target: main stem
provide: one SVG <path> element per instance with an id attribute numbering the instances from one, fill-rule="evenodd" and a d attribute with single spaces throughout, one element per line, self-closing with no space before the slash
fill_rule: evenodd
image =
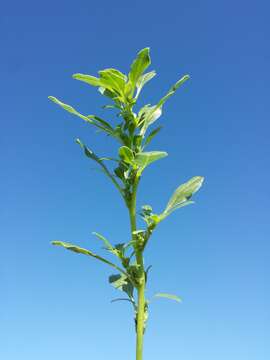
<path id="1" fill-rule="evenodd" d="M 145 296 L 145 279 L 144 270 L 143 255 L 141 251 L 137 249 L 136 254 L 136 259 L 137 263 L 140 267 L 141 275 L 140 283 L 137 288 L 138 297 L 137 312 L 137 318 L 136 339 L 136 360 L 143 360 L 143 346 L 144 330 Z M 134 240 L 133 232 L 136 230 L 136 203 L 137 193 L 138 179 L 136 179 L 133 187 L 133 191 L 129 209 L 130 220 L 132 236 Z"/>

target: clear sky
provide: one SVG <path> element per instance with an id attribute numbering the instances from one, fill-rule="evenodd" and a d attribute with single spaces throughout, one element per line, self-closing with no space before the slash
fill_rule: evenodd
<path id="1" fill-rule="evenodd" d="M 110 300 L 120 294 L 106 282 L 111 270 L 89 258 L 51 246 L 50 241 L 56 239 L 73 242 L 99 252 L 100 243 L 91 235 L 92 231 L 101 232 L 114 243 L 128 240 L 128 219 L 124 205 L 109 182 L 81 152 L 74 140 L 79 137 L 100 155 L 117 154 L 117 146 L 111 139 L 95 133 L 93 129 L 48 101 L 47 96 L 54 95 L 88 114 L 96 114 L 112 121 L 112 112 L 100 108 L 105 102 L 95 89 L 70 78 L 73 73 L 80 72 L 95 75 L 100 68 L 115 67 L 126 72 L 138 50 L 147 46 L 151 47 L 152 67 L 159 73 L 143 91 L 143 102 L 154 104 L 180 76 L 189 73 L 191 78 L 164 107 L 164 116 L 158 120 L 164 127 L 150 149 L 167 151 L 169 156 L 146 169 L 139 193 L 139 205 L 151 204 L 157 212 L 161 211 L 172 192 L 178 185 L 196 174 L 205 176 L 205 185 L 196 195 L 196 204 L 179 210 L 160 225 L 150 242 L 145 261 L 152 266 L 148 296 L 160 291 L 175 293 L 183 298 L 182 305 L 162 299 L 151 303 L 149 326 L 146 334 L 145 359 L 224 360 L 263 360 L 270 358 L 269 343 L 269 234 L 269 184 L 270 180 L 269 159 L 269 85 L 270 81 L 269 62 L 269 3 L 265 1 L 115 1 L 72 1 L 41 1 L 4 2 L 1 7 L 0 24 L 1 51 L 0 62 L 1 164 L 0 359 L 5 360 L 75 360 L 134 359 L 134 326 L 129 303 L 110 304 Z"/>

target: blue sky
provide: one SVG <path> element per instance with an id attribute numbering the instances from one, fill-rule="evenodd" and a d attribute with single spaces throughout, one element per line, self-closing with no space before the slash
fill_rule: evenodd
<path id="1" fill-rule="evenodd" d="M 79 1 L 72 3 L 61 1 L 36 4 L 31 1 L 3 4 L 0 17 L 1 54 L 0 60 L 1 121 L 1 221 L 0 302 L 1 336 L 0 356 L 2 360 L 107 359 L 134 359 L 134 332 L 131 308 L 126 303 L 110 304 L 110 300 L 119 294 L 106 283 L 111 270 L 91 259 L 50 246 L 50 240 L 57 239 L 77 243 L 99 252 L 99 244 L 90 233 L 101 232 L 114 242 L 126 241 L 128 236 L 128 217 L 116 191 L 83 155 L 74 141 L 78 136 L 100 155 L 117 154 L 117 145 L 48 101 L 47 96 L 52 94 L 80 109 L 82 113 L 100 115 L 110 120 L 111 112 L 100 109 L 105 100 L 94 89 L 72 79 L 71 74 L 78 72 L 96 74 L 99 69 L 115 66 L 126 73 L 137 51 L 146 46 L 151 48 L 152 66 L 159 74 L 142 92 L 143 103 L 155 103 L 182 74 L 189 73 L 192 79 L 169 100 L 159 121 L 164 127 L 160 134 L 153 142 L 151 149 L 168 151 L 169 157 L 146 169 L 139 193 L 138 205 L 151 204 L 157 212 L 161 211 L 172 192 L 178 185 L 196 174 L 205 176 L 205 184 L 196 197 L 196 204 L 178 211 L 160 225 L 150 242 L 145 258 L 147 263 L 153 265 L 148 297 L 159 291 L 179 294 L 184 299 L 181 305 L 161 299 L 151 303 L 149 326 L 146 334 L 145 360 L 170 358 L 190 360 L 263 360 L 269 358 L 269 280 L 269 159 L 269 13 L 270 7 L 266 1 L 135 1 L 99 2 Z"/>

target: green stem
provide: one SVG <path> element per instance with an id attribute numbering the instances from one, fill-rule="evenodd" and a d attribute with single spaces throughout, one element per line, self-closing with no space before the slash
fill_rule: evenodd
<path id="1" fill-rule="evenodd" d="M 140 278 L 140 283 L 137 288 L 138 295 L 137 314 L 136 342 L 136 360 L 143 360 L 143 348 L 144 328 L 145 306 L 145 279 L 144 270 L 143 255 L 141 250 L 135 250 L 137 264 L 140 266 L 141 277 Z M 136 205 L 137 189 L 139 180 L 140 179 L 136 178 L 133 187 L 132 197 L 129 206 L 129 210 L 131 229 L 133 241 L 135 239 L 133 233 L 137 229 L 136 222 Z"/>
<path id="2" fill-rule="evenodd" d="M 136 360 L 142 360 L 143 358 L 143 347 L 144 329 L 145 307 L 145 281 L 144 276 L 143 274 L 142 282 L 138 288 L 138 296 L 137 317 L 137 328 L 136 349 Z M 138 264 L 139 262 L 142 267 L 143 265 L 143 260 L 142 255 L 141 253 L 137 260 Z"/>

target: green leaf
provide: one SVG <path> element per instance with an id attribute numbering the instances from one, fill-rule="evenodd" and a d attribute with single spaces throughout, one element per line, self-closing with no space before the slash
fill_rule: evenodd
<path id="1" fill-rule="evenodd" d="M 175 210 L 179 208 L 190 204 L 193 203 L 190 199 L 194 193 L 195 193 L 199 190 L 202 185 L 204 178 L 200 176 L 196 176 L 192 178 L 187 182 L 179 186 L 175 191 L 171 197 L 164 211 L 160 216 L 161 221 L 162 220 Z"/>
<path id="2" fill-rule="evenodd" d="M 94 253 L 89 250 L 66 242 L 58 241 L 52 241 L 52 245 L 59 246 L 61 246 L 68 250 L 72 251 L 76 253 L 83 254 L 97 259 L 104 263 L 105 263 L 116 269 L 126 276 L 128 276 L 127 275 L 124 270 L 119 267 L 106 259 Z"/>
<path id="3" fill-rule="evenodd" d="M 102 95 L 107 97 L 115 101 L 115 106 L 113 107 L 117 108 L 121 109 L 121 108 L 118 104 L 118 94 L 115 92 L 111 90 L 107 89 L 103 87 L 99 87 L 98 90 Z M 110 106 L 109 104 L 108 106 Z"/>
<path id="4" fill-rule="evenodd" d="M 151 61 L 149 53 L 149 48 L 144 48 L 138 53 L 136 58 L 132 64 L 131 69 L 128 76 L 132 89 L 134 90 L 136 86 L 139 79 L 143 73 L 148 67 L 151 63 Z"/>
<path id="5" fill-rule="evenodd" d="M 113 183 L 122 195 L 123 195 L 122 190 L 119 184 L 114 177 L 110 172 L 103 162 L 103 160 L 106 158 L 100 158 L 85 145 L 82 143 L 80 139 L 76 139 L 76 143 L 78 143 L 84 151 L 85 155 L 90 158 L 96 161 L 101 167 L 103 172 Z"/>
<path id="6" fill-rule="evenodd" d="M 166 95 L 160 100 L 156 106 L 157 108 L 162 107 L 162 106 L 176 91 L 183 83 L 187 81 L 190 77 L 189 75 L 185 75 L 180 79 L 171 87 Z"/>
<path id="7" fill-rule="evenodd" d="M 162 128 L 162 126 L 160 126 L 158 127 L 151 132 L 146 139 L 144 144 L 143 148 L 145 148 L 159 132 Z"/>
<path id="8" fill-rule="evenodd" d="M 132 303 L 134 307 L 135 304 L 136 303 L 129 298 L 117 298 L 112 300 L 111 299 L 111 303 L 117 302 L 120 301 L 127 301 Z"/>
<path id="9" fill-rule="evenodd" d="M 71 106 L 62 102 L 55 97 L 51 96 L 48 97 L 48 98 L 55 103 L 61 107 L 65 110 L 72 114 L 77 116 L 81 118 L 85 121 L 91 123 L 93 123 L 93 121 L 89 118 L 88 117 L 81 114 Z"/>
<path id="10" fill-rule="evenodd" d="M 166 152 L 156 151 L 153 151 L 149 152 L 145 152 L 137 153 L 135 157 L 134 162 L 140 169 L 139 173 L 140 173 L 149 165 L 154 162 L 167 156 L 168 155 Z"/>
<path id="11" fill-rule="evenodd" d="M 72 77 L 77 80 L 81 81 L 93 86 L 98 87 L 102 87 L 107 88 L 106 83 L 105 83 L 100 79 L 96 77 L 90 75 L 78 73 L 74 74 L 73 73 Z"/>
<path id="12" fill-rule="evenodd" d="M 180 297 L 177 296 L 172 294 L 162 293 L 158 293 L 153 296 L 155 297 L 160 297 L 165 298 L 179 302 L 181 302 L 182 301 Z"/>
<path id="13" fill-rule="evenodd" d="M 76 143 L 79 144 L 84 151 L 85 155 L 93 160 L 94 160 L 99 163 L 101 163 L 102 162 L 96 154 L 85 145 L 82 143 L 80 139 L 76 139 Z"/>
<path id="14" fill-rule="evenodd" d="M 181 79 L 176 82 L 169 90 L 167 94 L 159 101 L 157 105 L 148 108 L 148 110 L 145 115 L 144 118 L 143 126 L 141 130 L 141 134 L 145 134 L 146 131 L 149 126 L 155 121 L 159 118 L 162 112 L 162 107 L 167 100 L 171 97 L 182 84 L 190 78 L 189 75 L 184 75 Z"/>
<path id="15" fill-rule="evenodd" d="M 81 118 L 85 121 L 95 126 L 104 131 L 108 134 L 112 136 L 114 136 L 114 130 L 109 123 L 102 119 L 94 115 L 91 115 L 85 116 L 81 114 L 71 106 L 62 102 L 56 98 L 51 96 L 47 97 L 55 103 L 60 106 L 65 110 L 72 114 L 77 116 Z"/>
<path id="16" fill-rule="evenodd" d="M 152 106 L 146 105 L 140 111 L 138 115 L 139 115 L 139 124 L 143 124 L 142 129 L 141 127 L 140 135 L 144 136 L 148 127 L 156 121 L 162 114 L 162 110 L 160 107 L 156 108 L 156 106 Z"/>
<path id="17" fill-rule="evenodd" d="M 92 234 L 96 236 L 96 237 L 102 241 L 103 241 L 104 245 L 105 245 L 106 249 L 111 251 L 115 249 L 114 248 L 108 240 L 102 235 L 96 232 L 92 232 Z"/>
<path id="18" fill-rule="evenodd" d="M 119 148 L 119 155 L 121 159 L 125 162 L 129 164 L 132 164 L 134 159 L 134 156 L 132 151 L 129 147 L 125 146 L 123 146 Z"/>
<path id="19" fill-rule="evenodd" d="M 99 72 L 100 78 L 106 88 L 115 90 L 120 95 L 124 96 L 125 87 L 126 81 L 127 80 L 126 76 L 119 71 L 115 69 L 105 69 L 100 71 Z"/>
<path id="20" fill-rule="evenodd" d="M 137 99 L 141 91 L 145 84 L 153 78 L 156 74 L 156 72 L 154 71 L 150 71 L 152 72 L 149 72 L 140 76 L 137 82 L 137 88 L 136 99 Z"/>
<path id="21" fill-rule="evenodd" d="M 114 130 L 110 124 L 104 120 L 99 117 L 95 115 L 88 115 L 87 118 L 89 119 L 93 119 L 103 126 L 102 128 L 102 130 L 104 126 L 105 127 L 107 132 L 110 131 L 108 132 L 113 132 Z"/>
<path id="22" fill-rule="evenodd" d="M 121 291 L 126 292 L 129 297 L 129 298 L 133 299 L 133 294 L 134 288 L 130 281 L 129 281 L 128 277 L 122 274 L 114 274 L 109 277 L 109 283 L 113 285 L 112 286 Z"/>

